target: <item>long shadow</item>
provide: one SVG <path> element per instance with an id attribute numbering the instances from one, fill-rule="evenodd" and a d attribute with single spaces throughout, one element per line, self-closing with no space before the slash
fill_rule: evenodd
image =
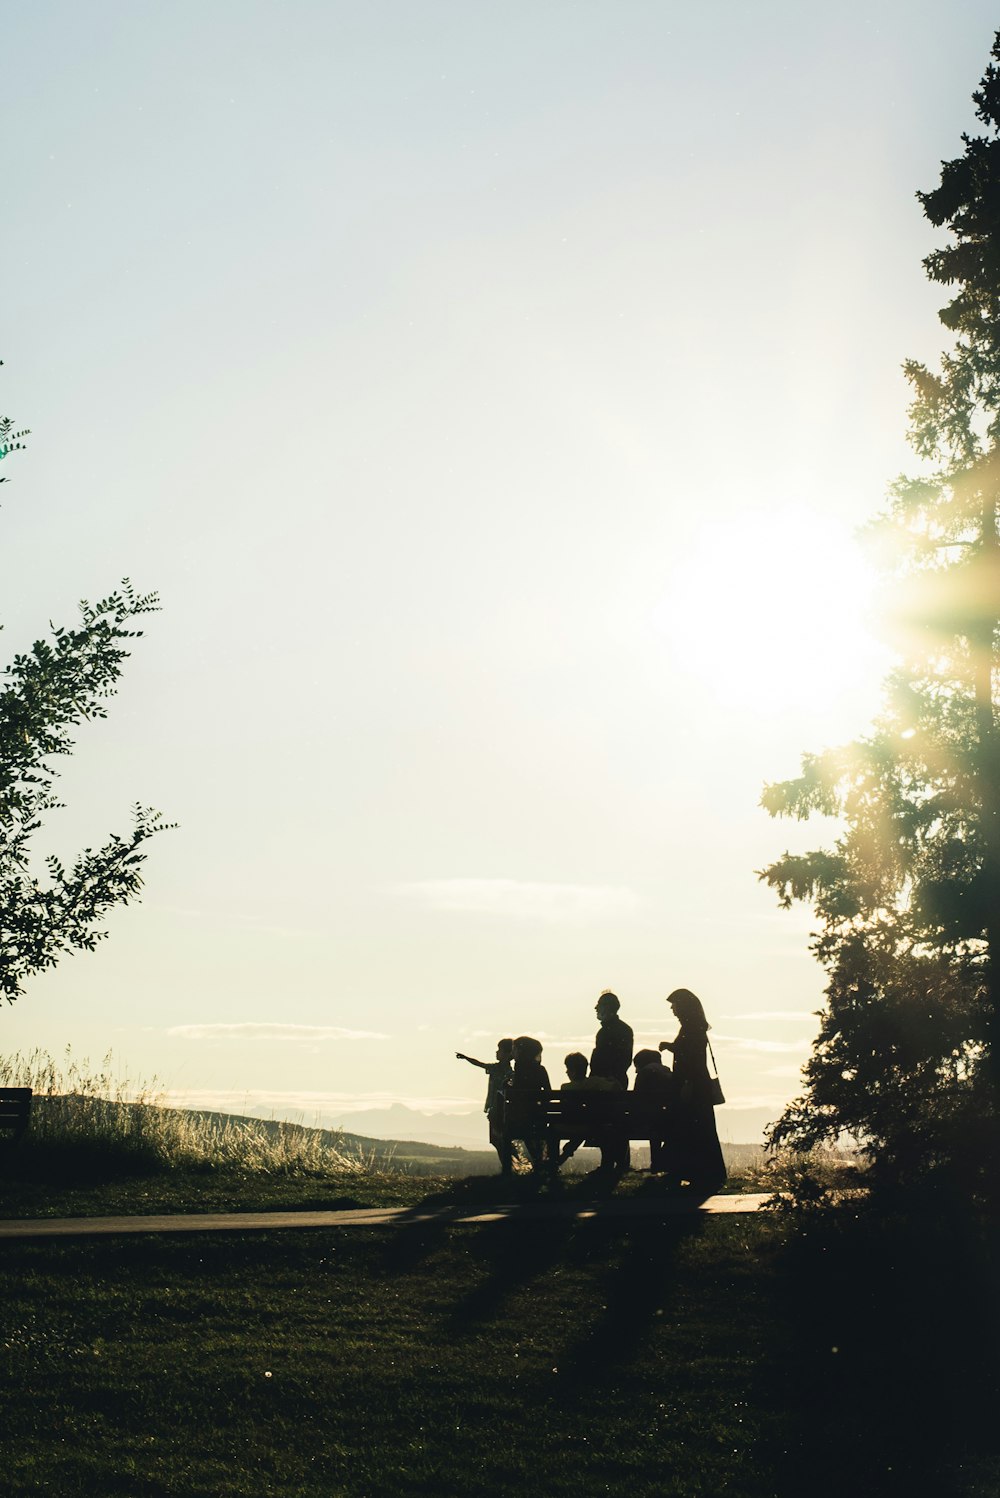
<path id="1" fill-rule="evenodd" d="M 384 1247 L 381 1260 L 383 1271 L 388 1274 L 403 1274 L 415 1271 L 419 1265 L 441 1247 L 452 1225 L 469 1212 L 477 1210 L 502 1210 L 514 1220 L 520 1208 L 531 1207 L 547 1197 L 549 1183 L 543 1176 L 519 1174 L 509 1178 L 475 1176 L 453 1180 L 444 1190 L 432 1193 L 410 1209 L 394 1227 Z M 433 1213 L 433 1221 L 425 1220 Z"/>
<path id="2" fill-rule="evenodd" d="M 382 1267 L 389 1274 L 410 1272 L 441 1246 L 452 1223 L 471 1209 L 500 1207 L 516 1210 L 518 1204 L 537 1202 L 542 1186 L 542 1180 L 534 1175 L 518 1175 L 506 1179 L 496 1175 L 457 1178 L 443 1190 L 431 1193 L 411 1209 L 392 1230 L 383 1250 Z M 433 1222 L 421 1220 L 431 1213 L 436 1214 Z"/>
<path id="3" fill-rule="evenodd" d="M 478 1334 L 483 1322 L 492 1320 L 499 1316 L 509 1298 L 533 1280 L 550 1272 L 565 1256 L 567 1243 L 578 1227 L 572 1219 L 530 1223 L 519 1220 L 515 1213 L 510 1219 L 479 1229 L 476 1246 L 479 1259 L 488 1265 L 487 1278 L 454 1305 L 443 1326 L 442 1335 L 448 1340 Z"/>
<path id="4" fill-rule="evenodd" d="M 549 1242 L 556 1246 L 574 1228 L 574 1218 L 562 1215 L 565 1208 L 585 1209 L 589 1218 L 619 1217 L 632 1201 L 654 1209 L 660 1200 L 672 1208 L 696 1209 L 709 1193 L 667 1191 L 661 1180 L 645 1180 L 626 1195 L 618 1194 L 618 1177 L 597 1170 L 586 1175 L 562 1176 L 544 1173 L 520 1174 L 509 1177 L 469 1177 L 451 1182 L 446 1189 L 430 1194 L 400 1219 L 384 1249 L 382 1262 L 386 1273 L 407 1273 L 438 1249 L 452 1225 L 476 1209 L 503 1212 L 504 1221 L 480 1228 L 484 1244 L 508 1238 L 512 1248 L 503 1255 L 503 1271 L 497 1274 L 495 1292 L 483 1287 L 468 1310 L 470 1317 L 492 1314 L 486 1307 L 497 1306 L 515 1285 L 532 1276 L 529 1268 L 518 1278 L 516 1271 L 529 1228 L 549 1230 Z M 551 1220 L 539 1223 L 537 1214 L 551 1206 Z M 510 1276 L 510 1285 L 504 1290 L 505 1274 Z"/>
<path id="5" fill-rule="evenodd" d="M 479 1229 L 476 1253 L 489 1266 L 486 1278 L 453 1307 L 442 1333 L 450 1339 L 479 1332 L 483 1322 L 499 1317 L 507 1301 L 530 1282 L 547 1275 L 557 1266 L 580 1266 L 598 1262 L 602 1267 L 599 1290 L 583 1312 L 600 1307 L 584 1336 L 561 1357 L 562 1394 L 579 1384 L 591 1390 L 605 1379 L 613 1382 L 622 1366 L 633 1361 L 656 1326 L 656 1317 L 669 1307 L 674 1287 L 674 1261 L 681 1243 L 703 1232 L 704 1220 L 697 1212 L 673 1218 L 623 1221 L 616 1209 L 620 1203 L 608 1194 L 613 1183 L 576 1178 L 563 1198 L 592 1209 L 583 1222 L 572 1216 L 542 1222 L 522 1219 L 516 1206 L 504 1221 Z"/>
<path id="6" fill-rule="evenodd" d="M 682 1244 L 704 1232 L 704 1218 L 695 1213 L 658 1222 L 645 1221 L 632 1224 L 626 1236 L 612 1224 L 593 1223 L 587 1236 L 580 1235 L 579 1250 L 608 1261 L 602 1278 L 600 1312 L 586 1332 L 561 1358 L 562 1398 L 578 1387 L 583 1391 L 599 1390 L 602 1385 L 619 1382 L 623 1369 L 636 1360 L 655 1328 L 657 1316 L 670 1312 L 676 1283 L 676 1259 Z"/>

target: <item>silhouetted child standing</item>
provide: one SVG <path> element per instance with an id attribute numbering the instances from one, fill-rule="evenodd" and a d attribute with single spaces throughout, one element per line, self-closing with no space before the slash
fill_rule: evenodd
<path id="1" fill-rule="evenodd" d="M 549 1092 L 550 1081 L 545 1067 L 541 1064 L 542 1044 L 532 1037 L 522 1036 L 513 1041 L 514 1066 L 511 1087 L 516 1091 Z M 524 1138 L 524 1144 L 533 1166 L 538 1168 L 542 1161 L 544 1142 L 541 1133 L 534 1133 Z"/>
<path id="2" fill-rule="evenodd" d="M 496 1050 L 496 1063 L 485 1063 L 462 1053 L 456 1053 L 456 1058 L 467 1062 L 486 1071 L 488 1079 L 484 1108 L 488 1121 L 490 1142 L 497 1151 L 502 1169 L 505 1165 L 502 1134 L 503 1092 L 513 1075 L 512 1064 L 514 1041 L 508 1037 L 498 1042 Z"/>

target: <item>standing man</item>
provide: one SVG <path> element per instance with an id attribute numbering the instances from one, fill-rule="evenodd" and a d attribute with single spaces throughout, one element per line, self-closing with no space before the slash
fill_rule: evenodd
<path id="1" fill-rule="evenodd" d="M 628 1089 L 629 1071 L 633 1055 L 633 1030 L 619 1017 L 620 1001 L 612 991 L 603 991 L 594 1009 L 600 1024 L 596 1037 L 590 1065 L 591 1076 L 605 1077 L 617 1082 L 623 1091 Z"/>
<path id="2" fill-rule="evenodd" d="M 628 1090 L 629 1072 L 633 1054 L 633 1030 L 619 1017 L 620 1001 L 612 991 L 604 991 L 598 999 L 595 1010 L 600 1026 L 596 1036 L 590 1067 L 591 1078 L 603 1077 L 611 1080 L 624 1092 Z M 621 1173 L 630 1167 L 630 1154 L 628 1137 L 615 1134 L 609 1136 L 606 1149 L 602 1151 L 602 1167 Z"/>

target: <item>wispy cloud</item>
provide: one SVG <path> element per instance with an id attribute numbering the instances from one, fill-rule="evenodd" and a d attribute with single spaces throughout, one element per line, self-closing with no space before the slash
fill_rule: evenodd
<path id="1" fill-rule="evenodd" d="M 713 1033 L 712 1038 L 743 1051 L 777 1054 L 793 1054 L 804 1055 L 810 1048 L 810 1041 L 804 1039 L 793 1041 L 774 1041 L 717 1034 Z"/>
<path id="2" fill-rule="evenodd" d="M 572 1035 L 556 1034 L 537 1028 L 529 1028 L 520 1033 L 529 1034 L 546 1048 L 546 1061 L 551 1062 L 553 1056 L 572 1050 L 586 1050 L 588 1055 L 594 1044 L 596 1028 L 596 1021 L 595 1026 L 589 1033 Z M 495 1031 L 474 1030 L 463 1032 L 463 1043 L 478 1043 L 485 1040 L 494 1042 L 499 1038 L 499 1033 Z M 511 1033 L 511 1038 L 515 1038 L 518 1032 L 515 1028 Z"/>
<path id="3" fill-rule="evenodd" d="M 737 1022 L 778 1021 L 789 1021 L 802 1023 L 816 1021 L 816 1011 L 790 1010 L 759 1010 L 735 1014 L 725 1014 L 720 1017 L 725 1020 L 732 1020 Z"/>
<path id="4" fill-rule="evenodd" d="M 382 1040 L 390 1038 L 384 1033 L 333 1026 L 320 1026 L 267 1022 L 246 1022 L 242 1023 L 223 1023 L 189 1024 L 170 1027 L 164 1032 L 169 1036 L 193 1041 L 216 1040 L 257 1040 L 307 1043 L 312 1044 L 317 1042 L 372 1039 Z"/>
<path id="5" fill-rule="evenodd" d="M 765 1110 L 770 1111 L 774 1120 L 783 1112 L 788 1100 L 786 1095 L 748 1094 L 729 1098 L 723 1110 L 726 1114 L 748 1110 Z"/>
<path id="6" fill-rule="evenodd" d="M 499 879 L 460 878 L 427 880 L 395 885 L 392 891 L 433 911 L 486 915 L 510 919 L 534 920 L 551 923 L 573 923 L 635 915 L 640 906 L 640 898 L 629 888 L 620 886 L 563 884 Z"/>

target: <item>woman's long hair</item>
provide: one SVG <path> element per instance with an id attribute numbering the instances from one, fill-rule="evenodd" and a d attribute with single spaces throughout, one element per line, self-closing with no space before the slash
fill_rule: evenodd
<path id="1" fill-rule="evenodd" d="M 700 999 L 691 991 L 685 988 L 679 988 L 668 995 L 667 1003 L 674 1007 L 682 1026 L 686 1026 L 706 1032 L 711 1028 L 708 1022 Z"/>

